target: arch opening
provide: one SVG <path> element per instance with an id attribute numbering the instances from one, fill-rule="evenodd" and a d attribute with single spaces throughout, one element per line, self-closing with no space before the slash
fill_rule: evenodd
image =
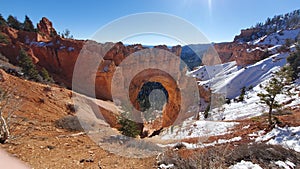
<path id="1" fill-rule="evenodd" d="M 144 83 L 138 94 L 137 99 L 139 111 L 143 112 L 142 113 L 142 117 L 143 117 L 145 121 L 151 121 L 162 116 L 163 107 L 168 103 L 169 95 L 167 91 L 164 87 L 160 82 L 148 82 Z"/>

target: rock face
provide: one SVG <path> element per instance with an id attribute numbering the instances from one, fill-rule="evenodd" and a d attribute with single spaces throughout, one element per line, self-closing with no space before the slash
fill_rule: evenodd
<path id="1" fill-rule="evenodd" d="M 230 43 L 223 43 L 215 44 L 214 46 L 222 62 L 223 63 L 231 61 L 236 61 L 238 65 L 243 66 L 247 65 L 252 64 L 263 59 L 268 56 L 268 52 L 265 50 L 260 50 L 258 49 L 250 51 L 252 49 L 254 49 L 258 46 L 250 45 L 244 43 L 243 44 L 232 42 Z"/>
<path id="2" fill-rule="evenodd" d="M 253 36 L 259 32 L 260 32 L 260 29 L 252 28 L 248 29 L 245 29 L 241 30 L 241 31 L 240 35 L 235 36 L 234 40 L 235 42 L 240 41 L 248 41 L 252 39 L 252 35 Z"/>
<path id="3" fill-rule="evenodd" d="M 45 17 L 43 17 L 41 21 L 37 24 L 38 31 L 42 34 L 50 36 L 56 36 L 57 34 L 56 30 L 54 29 L 51 21 L 50 21 Z"/>
<path id="4" fill-rule="evenodd" d="M 138 109 L 136 99 L 139 91 L 146 81 L 160 82 L 165 87 L 168 92 L 169 98 L 168 104 L 164 107 L 162 116 L 154 122 L 148 123 L 146 129 L 149 134 L 164 127 L 172 125 L 177 120 L 188 114 L 180 115 L 188 107 L 193 104 L 181 102 L 182 97 L 188 98 L 184 93 L 184 88 L 197 88 L 197 86 L 189 87 L 190 83 L 185 78 L 183 71 L 180 71 L 180 59 L 181 47 L 177 46 L 170 48 L 166 46 L 157 46 L 149 52 L 140 52 L 139 56 L 131 56 L 135 53 L 146 50 L 143 46 L 139 44 L 126 46 L 121 43 L 109 43 L 101 44 L 90 41 L 82 41 L 62 38 L 59 36 L 54 36 L 56 32 L 51 23 L 47 18 L 43 18 L 38 25 L 39 33 L 31 33 L 22 31 L 18 31 L 7 27 L 0 30 L 8 36 L 9 40 L 9 44 L 0 44 L 1 53 L 8 57 L 10 61 L 16 64 L 19 63 L 17 59 L 21 48 L 26 50 L 38 67 L 44 67 L 53 75 L 56 81 L 62 83 L 68 88 L 72 88 L 72 82 L 74 74 L 74 69 L 78 60 L 83 59 L 85 63 L 81 66 L 82 75 L 79 84 L 76 84 L 75 89 L 80 92 L 88 95 L 93 92 L 86 88 L 87 84 L 95 84 L 94 92 L 97 98 L 105 100 L 112 100 L 120 94 L 123 96 L 130 94 L 130 102 Z M 128 89 L 121 88 L 125 82 L 120 79 L 114 85 L 113 80 L 117 70 L 128 71 L 119 78 L 121 78 L 127 75 L 137 75 L 128 81 Z M 112 127 L 117 127 L 116 118 L 102 109 L 102 115 Z M 151 70 L 156 66 L 156 69 L 163 69 L 164 71 Z M 96 69 L 91 70 L 91 65 L 96 65 Z M 137 57 L 137 59 L 127 61 L 127 58 L 133 58 Z M 112 90 L 116 91 L 119 90 L 116 94 L 112 95 Z M 99 65 L 95 62 L 99 59 Z M 143 57 L 149 60 L 141 59 Z M 124 60 L 126 64 L 122 65 Z M 169 73 L 173 74 L 171 77 Z"/>

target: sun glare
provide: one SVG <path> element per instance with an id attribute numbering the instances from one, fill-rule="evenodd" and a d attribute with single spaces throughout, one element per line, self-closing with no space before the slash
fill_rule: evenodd
<path id="1" fill-rule="evenodd" d="M 212 0 L 208 0 L 208 6 L 210 14 L 212 13 Z"/>

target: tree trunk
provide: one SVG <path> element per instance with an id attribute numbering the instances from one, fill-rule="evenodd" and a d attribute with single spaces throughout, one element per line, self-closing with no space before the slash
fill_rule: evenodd
<path id="1" fill-rule="evenodd" d="M 9 129 L 7 125 L 6 121 L 1 115 L 0 118 L 0 143 L 3 144 L 4 144 L 7 139 L 9 138 L 10 134 Z"/>
<path id="2" fill-rule="evenodd" d="M 269 123 L 269 127 L 271 128 L 273 124 L 272 121 L 272 106 L 269 107 L 268 119 Z"/>

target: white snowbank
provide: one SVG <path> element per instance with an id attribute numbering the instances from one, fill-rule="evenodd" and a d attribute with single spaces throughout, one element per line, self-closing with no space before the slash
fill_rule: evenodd
<path id="1" fill-rule="evenodd" d="M 258 164 L 254 164 L 251 162 L 242 160 L 242 161 L 234 165 L 229 167 L 229 169 L 262 169 Z"/>
<path id="2" fill-rule="evenodd" d="M 287 160 L 288 161 L 282 162 L 284 161 L 276 161 L 275 164 L 279 166 L 281 168 L 288 169 L 292 169 L 290 168 L 294 169 L 296 165 L 293 163 Z"/>
<path id="3" fill-rule="evenodd" d="M 278 145 L 280 145 L 286 148 L 296 150 L 294 151 L 300 152 L 300 126 L 296 127 L 283 127 L 285 128 L 275 127 L 273 130 L 266 134 L 255 139 L 257 140 L 254 141 L 258 142 L 267 141 L 267 144 Z"/>
<path id="4" fill-rule="evenodd" d="M 229 122 L 209 121 L 192 121 L 186 120 L 181 126 L 177 126 L 171 127 L 163 131 L 161 135 L 161 139 L 168 140 L 176 140 L 189 138 L 206 137 L 227 134 L 229 129 L 231 128 L 238 123 L 234 122 Z"/>
<path id="5" fill-rule="evenodd" d="M 174 164 L 170 164 L 166 165 L 165 164 L 161 164 L 159 167 L 159 169 L 170 169 L 174 167 Z"/>
<path id="6" fill-rule="evenodd" d="M 180 142 L 188 149 L 193 149 L 200 148 L 209 147 L 213 146 L 227 143 L 240 141 L 243 138 L 239 137 L 235 137 L 227 140 L 223 139 L 220 139 L 211 143 L 202 143 L 200 142 L 195 144 L 183 142 Z M 164 145 L 162 144 L 158 144 L 158 146 L 163 147 L 173 147 L 177 145 L 177 143 L 172 143 L 174 144 L 168 144 Z"/>

